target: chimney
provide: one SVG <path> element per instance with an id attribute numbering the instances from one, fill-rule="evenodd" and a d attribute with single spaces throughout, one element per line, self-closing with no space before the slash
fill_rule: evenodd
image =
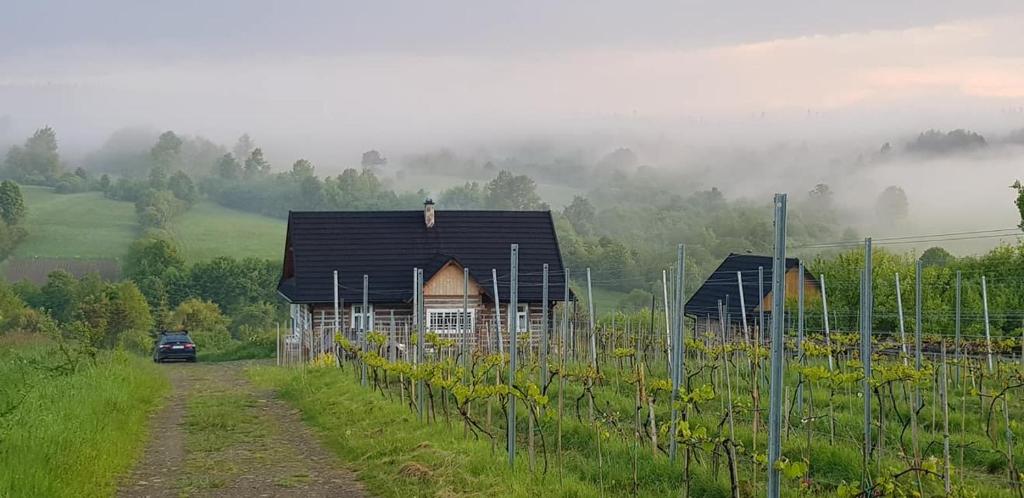
<path id="1" fill-rule="evenodd" d="M 435 221 L 435 217 L 434 202 L 428 198 L 424 203 L 424 219 L 425 225 L 428 229 L 434 227 Z"/>

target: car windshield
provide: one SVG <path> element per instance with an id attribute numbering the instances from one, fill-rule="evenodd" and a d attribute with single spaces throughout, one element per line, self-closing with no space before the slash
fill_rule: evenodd
<path id="1" fill-rule="evenodd" d="M 179 334 L 170 334 L 162 336 L 161 342 L 165 343 L 174 342 L 191 342 L 189 337 L 187 335 Z"/>

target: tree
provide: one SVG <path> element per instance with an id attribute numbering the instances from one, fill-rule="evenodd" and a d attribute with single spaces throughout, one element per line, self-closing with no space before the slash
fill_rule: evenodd
<path id="1" fill-rule="evenodd" d="M 510 171 L 502 170 L 495 179 L 487 184 L 487 199 L 489 208 L 503 210 L 537 210 L 547 208 L 536 191 L 536 182 L 526 175 L 513 175 Z"/>
<path id="2" fill-rule="evenodd" d="M 252 177 L 269 173 L 271 167 L 264 157 L 262 149 L 257 147 L 251 153 L 245 161 L 244 168 L 245 176 Z"/>
<path id="3" fill-rule="evenodd" d="M 897 186 L 888 186 L 879 196 L 876 203 L 877 213 L 888 221 L 904 220 L 908 215 L 909 211 L 909 203 L 906 194 L 903 189 Z"/>
<path id="4" fill-rule="evenodd" d="M 483 187 L 478 182 L 466 182 L 464 185 L 451 187 L 443 191 L 439 198 L 439 205 L 445 209 L 480 209 L 486 206 L 486 194 Z"/>
<path id="5" fill-rule="evenodd" d="M 299 188 L 300 194 L 300 199 L 298 199 L 297 207 L 301 209 L 315 210 L 321 208 L 323 201 L 323 184 L 315 175 L 306 176 L 301 179 Z"/>
<path id="6" fill-rule="evenodd" d="M 6 180 L 0 183 L 0 218 L 9 225 L 17 225 L 24 218 L 26 211 L 24 200 L 19 186 L 14 181 Z"/>
<path id="7" fill-rule="evenodd" d="M 913 153 L 938 155 L 981 148 L 987 146 L 985 138 L 979 134 L 965 129 L 957 129 L 946 133 L 936 130 L 929 130 L 920 134 L 915 140 L 907 144 L 907 150 Z"/>
<path id="8" fill-rule="evenodd" d="M 244 306 L 234 313 L 230 328 L 233 337 L 242 339 L 251 334 L 271 330 L 274 326 L 277 313 L 273 305 L 265 302 L 260 302 Z"/>
<path id="9" fill-rule="evenodd" d="M 47 282 L 41 287 L 39 297 L 39 307 L 49 311 L 52 317 L 60 322 L 67 322 L 71 319 L 74 309 L 78 283 L 71 274 L 63 270 L 55 270 L 48 275 Z"/>
<path id="10" fill-rule="evenodd" d="M 256 148 L 254 143 L 250 136 L 246 133 L 239 137 L 232 151 L 235 157 L 240 158 L 248 157 L 252 151 Z"/>
<path id="11" fill-rule="evenodd" d="M 956 257 L 951 254 L 943 248 L 936 246 L 928 249 L 923 252 L 920 259 L 924 267 L 930 267 L 937 266 L 942 267 L 947 266 L 956 261 Z"/>
<path id="12" fill-rule="evenodd" d="M 124 272 L 127 277 L 140 283 L 147 277 L 162 277 L 170 268 L 182 269 L 185 265 L 183 258 L 178 254 L 176 247 L 166 240 L 159 238 L 151 238 L 147 239 L 139 239 L 132 243 L 125 258 Z"/>
<path id="13" fill-rule="evenodd" d="M 100 178 L 99 183 L 100 190 L 105 193 L 109 191 L 111 186 L 111 181 L 108 175 L 104 173 Z"/>
<path id="14" fill-rule="evenodd" d="M 5 162 L 7 173 L 14 179 L 24 183 L 46 184 L 58 178 L 61 172 L 61 167 L 57 141 L 55 131 L 49 127 L 44 127 L 36 131 L 31 137 L 27 139 L 23 147 L 13 146 L 9 151 Z"/>
<path id="15" fill-rule="evenodd" d="M 199 348 L 216 349 L 226 344 L 230 338 L 227 327 L 228 321 L 221 313 L 220 309 L 215 303 L 194 298 L 183 301 L 171 312 L 164 323 L 165 328 L 171 330 L 187 330 Z"/>
<path id="16" fill-rule="evenodd" d="M 171 220 L 186 210 L 188 206 L 185 202 L 179 199 L 170 190 L 162 190 L 148 189 L 134 202 L 139 221 L 145 228 L 165 228 Z"/>
<path id="17" fill-rule="evenodd" d="M 312 163 L 305 159 L 298 159 L 292 166 L 292 174 L 294 177 L 301 178 L 309 177 L 314 175 L 314 167 Z"/>
<path id="18" fill-rule="evenodd" d="M 176 164 L 180 154 L 183 142 L 173 131 L 166 131 L 159 136 L 156 144 L 150 149 L 150 155 L 155 165 L 163 166 L 165 170 L 169 170 Z"/>
<path id="19" fill-rule="evenodd" d="M 170 177 L 167 183 L 168 189 L 173 193 L 175 197 L 191 205 L 196 201 L 198 194 L 195 186 L 190 177 L 184 172 L 179 170 Z"/>
<path id="20" fill-rule="evenodd" d="M 234 155 L 230 153 L 223 155 L 218 161 L 215 166 L 215 173 L 221 178 L 231 180 L 237 180 L 241 175 L 242 167 Z"/>
<path id="21" fill-rule="evenodd" d="M 573 227 L 577 233 L 584 236 L 588 236 L 592 234 L 596 216 L 596 210 L 592 204 L 583 196 L 576 195 L 571 203 L 563 209 L 563 214 Z"/>
<path id="22" fill-rule="evenodd" d="M 383 166 L 387 164 L 387 160 L 380 151 L 373 150 L 362 153 L 361 166 L 364 168 L 371 168 L 379 166 Z"/>
<path id="23" fill-rule="evenodd" d="M 154 327 L 154 323 L 147 300 L 135 283 L 130 281 L 126 281 L 112 285 L 108 291 L 109 306 L 107 315 L 108 323 L 108 344 L 112 346 L 118 344 L 137 351 L 144 351 L 151 345 L 150 334 Z"/>

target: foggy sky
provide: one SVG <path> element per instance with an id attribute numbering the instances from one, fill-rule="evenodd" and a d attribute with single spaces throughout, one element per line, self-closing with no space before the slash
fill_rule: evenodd
<path id="1" fill-rule="evenodd" d="M 872 139 L 929 127 L 1005 128 L 1021 121 L 1018 110 L 1024 101 L 1024 61 L 1019 54 L 1024 9 L 1019 2 L 999 1 L 978 5 L 948 1 L 869 2 L 763 1 L 687 2 L 527 1 L 353 2 L 187 1 L 162 4 L 128 1 L 43 1 L 6 3 L 0 21 L 0 143 L 8 143 L 47 123 L 56 127 L 68 154 L 86 152 L 120 126 L 137 125 L 202 134 L 226 143 L 248 131 L 281 163 L 302 155 L 322 163 L 337 162 L 373 147 L 398 153 L 439 146 L 485 145 L 535 137 L 603 142 L 667 136 L 670 141 L 726 143 L 732 140 Z"/>

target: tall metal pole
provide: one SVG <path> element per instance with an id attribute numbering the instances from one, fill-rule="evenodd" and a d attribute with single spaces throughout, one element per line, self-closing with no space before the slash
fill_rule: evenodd
<path id="1" fill-rule="evenodd" d="M 956 271 L 955 288 L 955 349 L 956 373 L 955 384 L 959 387 L 960 378 L 961 330 L 961 271 Z"/>
<path id="2" fill-rule="evenodd" d="M 591 354 L 591 365 L 596 373 L 597 367 L 597 348 L 594 311 L 595 305 L 594 307 L 591 279 L 591 271 L 588 267 L 586 271 L 587 277 L 587 285 L 589 312 L 589 325 Z"/>
<path id="3" fill-rule="evenodd" d="M 564 268 L 564 275 L 563 304 L 562 327 L 560 350 L 561 361 L 559 365 L 563 366 L 568 353 L 567 344 L 569 340 L 569 314 L 570 288 L 570 272 L 569 268 Z M 564 377 L 560 371 L 559 375 L 560 383 Z"/>
<path id="4" fill-rule="evenodd" d="M 758 266 L 758 279 L 759 313 L 759 323 L 758 336 L 761 343 L 763 343 L 765 336 L 765 332 L 766 320 L 763 302 L 765 294 L 764 289 L 764 270 L 763 266 Z"/>
<path id="5" fill-rule="evenodd" d="M 896 294 L 898 317 L 898 321 L 902 353 L 904 365 L 909 365 L 909 354 L 905 331 L 904 319 L 904 315 L 902 303 L 900 279 L 898 271 L 895 275 Z"/>
<path id="6" fill-rule="evenodd" d="M 509 401 L 507 413 L 507 442 L 509 465 L 514 468 L 516 448 L 516 396 L 513 394 L 516 374 L 518 318 L 518 254 L 519 248 L 518 244 L 512 244 L 510 252 L 510 290 L 509 297 L 510 301 L 509 308 L 510 312 L 509 316 L 510 340 L 509 348 L 510 354 L 508 376 Z"/>
<path id="7" fill-rule="evenodd" d="M 418 268 L 415 271 L 415 280 L 416 308 L 415 312 L 416 318 L 417 345 L 416 352 L 417 366 L 422 366 L 425 356 L 424 352 L 425 348 L 425 328 L 423 312 L 424 308 L 423 303 L 423 270 Z M 422 378 L 418 381 L 417 388 L 418 413 L 421 423 L 424 419 L 425 409 L 425 383 Z"/>
<path id="8" fill-rule="evenodd" d="M 550 344 L 549 331 L 549 286 L 549 265 L 545 263 L 542 268 L 542 315 L 541 336 L 540 359 L 540 382 L 539 386 L 542 390 L 547 383 L 548 375 L 548 356 Z"/>
<path id="9" fill-rule="evenodd" d="M 775 234 L 772 281 L 772 326 L 769 429 L 768 452 L 768 481 L 767 494 L 768 498 L 779 498 L 781 489 L 781 476 L 777 465 L 781 456 L 781 441 L 783 410 L 783 387 L 785 288 L 786 258 L 785 244 L 786 230 L 786 194 L 776 194 L 774 200 L 775 212 L 774 216 Z"/>
<path id="10" fill-rule="evenodd" d="M 671 400 L 670 445 L 670 459 L 673 463 L 676 457 L 677 449 L 676 433 L 679 413 L 676 407 L 683 376 L 685 372 L 684 359 L 685 355 L 682 337 L 682 327 L 684 311 L 682 307 L 684 258 L 686 249 L 680 243 L 677 247 L 677 260 L 673 295 L 674 301 L 673 328 L 673 339 L 676 346 L 673 351 L 671 378 L 672 387 Z"/>
<path id="11" fill-rule="evenodd" d="M 365 354 L 367 351 L 367 342 L 366 338 L 369 314 L 368 305 L 368 275 L 363 274 L 363 293 L 362 316 L 360 321 L 359 336 L 359 340 L 360 350 Z M 361 360 L 361 385 L 366 388 L 367 382 L 367 368 L 365 360 Z"/>
<path id="12" fill-rule="evenodd" d="M 396 331 L 394 309 L 390 310 L 388 346 L 388 358 L 390 362 L 395 362 L 397 358 L 397 348 L 395 347 L 396 341 Z"/>
<path id="13" fill-rule="evenodd" d="M 994 364 L 993 353 L 990 329 L 989 316 L 987 297 L 987 292 L 986 277 L 983 275 L 981 279 L 983 303 L 984 321 L 984 325 L 986 341 L 987 355 L 988 364 L 990 372 L 994 371 Z"/>
<path id="14" fill-rule="evenodd" d="M 736 272 L 740 305 L 744 338 L 747 346 L 750 346 L 750 335 L 748 330 L 748 326 L 746 312 L 746 307 L 744 291 L 744 286 L 742 278 L 742 274 L 741 270 Z"/>
<path id="15" fill-rule="evenodd" d="M 798 266 L 799 276 L 797 292 L 798 293 L 797 346 L 797 354 L 799 364 L 804 365 L 804 346 L 803 346 L 805 330 L 805 314 L 804 310 L 805 298 L 805 275 L 803 262 L 801 261 Z M 803 382 L 799 382 L 797 390 L 797 414 L 802 417 L 803 409 Z M 800 378 L 802 379 L 802 373 Z"/>
<path id="16" fill-rule="evenodd" d="M 339 334 L 340 309 L 339 302 L 339 274 L 338 270 L 333 270 L 333 293 L 334 315 L 334 333 Z"/>
<path id="17" fill-rule="evenodd" d="M 834 370 L 834 365 L 833 354 L 831 348 L 830 326 L 828 314 L 827 294 L 826 291 L 825 278 L 824 274 L 820 274 L 820 283 L 822 299 L 824 333 L 826 346 L 828 349 L 828 364 L 830 372 Z"/>
<path id="18" fill-rule="evenodd" d="M 923 270 L 922 261 L 918 259 L 915 266 L 915 366 L 918 371 L 922 368 L 922 356 L 923 302 L 923 288 L 922 284 L 923 278 Z M 921 402 L 920 394 L 917 401 Z"/>
<path id="19" fill-rule="evenodd" d="M 496 269 L 492 268 L 492 276 L 494 299 L 496 327 L 496 337 L 499 354 L 503 356 L 504 354 L 503 337 L 501 331 L 502 326 L 500 304 L 498 292 L 498 283 Z"/>
<path id="20" fill-rule="evenodd" d="M 863 471 L 862 478 L 865 492 L 870 488 L 871 479 L 869 466 L 872 443 L 871 436 L 871 389 L 870 385 L 871 375 L 871 337 L 873 301 L 872 289 L 873 291 L 872 244 L 871 238 L 865 238 L 865 259 L 861 287 L 861 353 L 861 359 L 863 367 L 862 393 L 863 399 L 864 424 Z"/>
<path id="21" fill-rule="evenodd" d="M 662 273 L 663 295 L 665 312 L 666 352 L 669 371 L 672 367 L 672 357 L 673 359 L 671 332 L 670 315 L 668 289 L 667 284 L 667 272 L 663 269 Z"/>
<path id="22" fill-rule="evenodd" d="M 463 268 L 463 309 L 460 322 L 462 337 L 462 362 L 464 366 L 468 366 L 470 353 L 469 340 L 473 326 L 470 322 L 470 317 L 468 309 L 469 268 Z"/>
<path id="23" fill-rule="evenodd" d="M 596 377 L 598 369 L 597 356 L 597 347 L 594 311 L 594 306 L 591 279 L 591 271 L 588 267 L 586 271 L 589 314 L 589 331 L 590 339 L 591 359 L 590 363 Z M 589 388 L 588 391 L 588 413 L 590 422 L 594 423 L 594 376 L 588 377 Z"/>

